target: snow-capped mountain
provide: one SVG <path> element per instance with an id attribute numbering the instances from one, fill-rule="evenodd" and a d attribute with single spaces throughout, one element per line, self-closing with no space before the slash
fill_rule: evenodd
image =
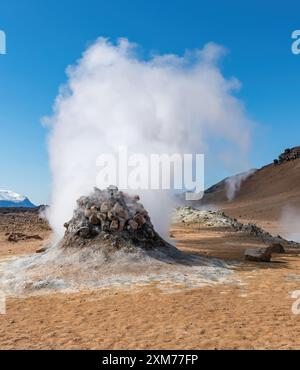
<path id="1" fill-rule="evenodd" d="M 24 196 L 9 190 L 0 190 L 0 207 L 23 207 L 32 208 L 36 207 L 28 198 Z"/>

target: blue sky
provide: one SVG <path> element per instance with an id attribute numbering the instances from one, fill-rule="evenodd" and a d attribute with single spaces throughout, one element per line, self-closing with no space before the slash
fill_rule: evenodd
<path id="1" fill-rule="evenodd" d="M 260 124 L 254 135 L 250 158 L 253 168 L 271 162 L 283 148 L 300 144 L 300 110 L 299 97 L 300 75 L 300 55 L 296 56 L 291 53 L 291 32 L 300 28 L 300 3 L 296 1 L 214 1 L 186 0 L 84 0 L 43 0 L 3 0 L 0 4 L 0 29 L 5 31 L 7 38 L 7 56 L 0 55 L 0 124 L 1 132 L 0 159 L 0 188 L 7 188 L 28 195 L 36 204 L 49 201 L 51 179 L 49 171 L 46 144 L 46 130 L 40 123 L 42 117 L 49 114 L 59 85 L 65 81 L 65 68 L 79 58 L 83 50 L 99 36 L 109 37 L 113 40 L 119 37 L 126 37 L 142 46 L 145 52 L 173 53 L 182 54 L 185 49 L 199 48 L 208 42 L 213 41 L 228 48 L 231 53 L 221 62 L 224 75 L 237 77 L 243 85 L 238 95 L 244 102 L 248 116 Z M 225 174 L 219 172 L 207 179 L 208 184 L 218 180 Z"/>

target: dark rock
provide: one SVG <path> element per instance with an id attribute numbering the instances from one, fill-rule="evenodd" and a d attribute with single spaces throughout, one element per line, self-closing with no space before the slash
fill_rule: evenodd
<path id="1" fill-rule="evenodd" d="M 78 231 L 78 235 L 83 238 L 89 238 L 91 234 L 90 232 L 90 228 L 86 226 L 81 227 Z"/>
<path id="2" fill-rule="evenodd" d="M 245 259 L 249 261 L 258 262 L 270 262 L 272 254 L 271 247 L 268 247 L 264 248 L 259 248 L 247 249 L 245 252 Z"/>
<path id="3" fill-rule="evenodd" d="M 104 201 L 101 205 L 100 210 L 102 213 L 106 213 L 110 211 L 112 207 L 111 203 L 107 201 Z"/>
<path id="4" fill-rule="evenodd" d="M 41 236 L 37 235 L 28 235 L 21 233 L 16 233 L 12 232 L 14 233 L 9 233 L 8 236 L 7 240 L 10 242 L 15 242 L 28 240 L 32 239 L 39 240 L 43 240 L 43 238 Z"/>
<path id="5" fill-rule="evenodd" d="M 289 149 L 291 148 L 284 149 L 286 150 L 281 154 L 279 155 L 278 160 L 274 160 L 274 164 L 276 165 L 291 161 L 296 159 L 300 158 L 300 146 Z"/>
<path id="6" fill-rule="evenodd" d="M 118 230 L 119 226 L 119 224 L 117 220 L 113 220 L 110 225 L 110 230 Z"/>
<path id="7" fill-rule="evenodd" d="M 89 218 L 89 222 L 93 225 L 99 225 L 101 222 L 96 213 L 92 213 L 90 217 Z"/>
<path id="8" fill-rule="evenodd" d="M 46 251 L 46 248 L 42 247 L 40 249 L 39 247 L 36 251 L 36 253 L 42 253 Z"/>
<path id="9" fill-rule="evenodd" d="M 138 223 L 136 221 L 132 220 L 131 219 L 128 223 L 131 229 L 133 230 L 137 230 L 139 227 Z"/>
<path id="10" fill-rule="evenodd" d="M 279 243 L 274 243 L 269 247 L 271 248 L 271 252 L 274 253 L 285 253 L 285 250 L 283 246 Z"/>

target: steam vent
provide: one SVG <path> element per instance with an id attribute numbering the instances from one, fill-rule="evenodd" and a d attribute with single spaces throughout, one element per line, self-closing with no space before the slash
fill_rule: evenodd
<path id="1" fill-rule="evenodd" d="M 61 248 L 74 248 L 98 246 L 105 252 L 111 253 L 121 249 L 129 252 L 139 248 L 146 250 L 150 250 L 164 248 L 165 253 L 169 249 L 176 250 L 176 248 L 170 245 L 160 237 L 154 229 L 147 211 L 139 201 L 139 196 L 131 196 L 119 190 L 114 186 L 110 186 L 105 190 L 101 190 L 97 188 L 88 196 L 83 196 L 77 200 L 77 207 L 74 212 L 73 218 L 65 224 L 66 231 L 63 239 L 61 243 Z"/>

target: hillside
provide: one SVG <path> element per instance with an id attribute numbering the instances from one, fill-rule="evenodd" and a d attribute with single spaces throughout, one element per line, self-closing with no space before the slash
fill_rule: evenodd
<path id="1" fill-rule="evenodd" d="M 228 199 L 228 183 L 234 181 L 234 177 L 222 181 L 206 190 L 205 195 L 200 204 L 201 205 L 213 205 L 225 211 L 228 215 L 239 219 L 253 221 L 263 227 L 267 227 L 274 222 L 278 222 L 282 217 L 284 211 L 290 207 L 296 210 L 300 208 L 300 158 L 295 158 L 292 160 L 287 160 L 283 161 L 279 164 L 270 164 L 257 170 L 242 181 L 232 200 Z"/>

